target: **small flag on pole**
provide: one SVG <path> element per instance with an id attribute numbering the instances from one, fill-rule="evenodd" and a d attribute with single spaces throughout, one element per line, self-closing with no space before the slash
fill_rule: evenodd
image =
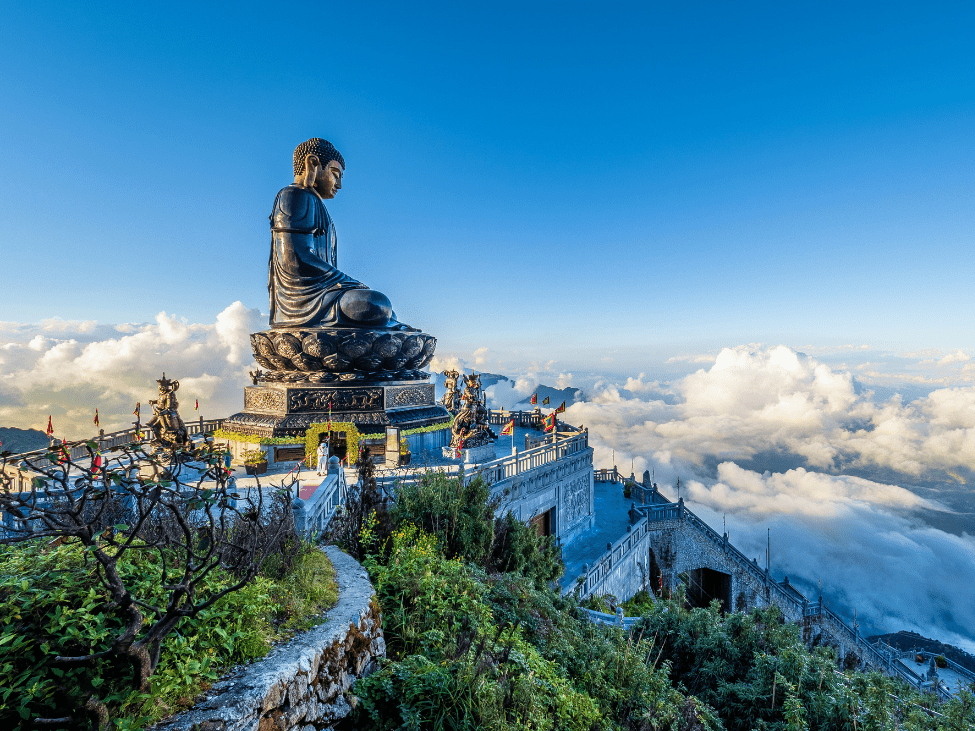
<path id="1" fill-rule="evenodd" d="M 547 432 L 551 431 L 555 429 L 556 421 L 555 413 L 554 412 L 544 418 L 544 431 Z"/>
<path id="2" fill-rule="evenodd" d="M 512 435 L 514 428 L 514 419 L 512 418 L 503 428 L 500 433 L 503 436 Z"/>
<path id="3" fill-rule="evenodd" d="M 93 472 L 97 472 L 101 469 L 103 460 L 100 452 L 96 452 L 93 457 L 92 462 L 92 468 Z"/>
<path id="4" fill-rule="evenodd" d="M 49 414 L 49 419 L 46 432 L 47 436 L 49 437 L 53 436 L 54 432 L 52 421 L 52 418 Z"/>
<path id="5" fill-rule="evenodd" d="M 457 459 L 461 459 L 463 447 L 463 438 L 459 441 L 459 445 L 457 451 Z"/>
<path id="6" fill-rule="evenodd" d="M 195 401 L 195 405 L 194 410 L 197 411 L 199 410 L 199 402 L 197 398 Z"/>
<path id="7" fill-rule="evenodd" d="M 566 409 L 566 404 L 564 400 L 561 405 L 557 408 L 555 413 L 561 413 L 565 411 Z"/>
<path id="8" fill-rule="evenodd" d="M 140 417 L 141 406 L 141 402 L 137 402 L 136 406 L 133 412 L 135 416 Z"/>
<path id="9" fill-rule="evenodd" d="M 546 396 L 543 401 L 543 405 L 549 405 L 550 401 L 550 397 Z"/>
<path id="10" fill-rule="evenodd" d="M 537 392 L 531 396 L 530 403 L 532 405 L 536 405 L 538 400 L 537 396 Z"/>
<path id="11" fill-rule="evenodd" d="M 96 407 L 93 422 L 96 427 L 99 426 L 99 419 L 98 410 Z"/>

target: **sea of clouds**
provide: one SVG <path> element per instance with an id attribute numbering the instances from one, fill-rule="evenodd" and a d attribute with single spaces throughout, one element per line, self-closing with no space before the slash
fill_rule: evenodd
<path id="1" fill-rule="evenodd" d="M 975 651 L 975 518 L 972 487 L 975 470 L 975 388 L 969 385 L 937 387 L 949 378 L 912 374 L 909 383 L 927 382 L 928 389 L 908 402 L 888 386 L 893 380 L 870 361 L 849 369 L 834 367 L 787 346 L 726 347 L 715 356 L 685 358 L 696 369 L 665 383 L 647 378 L 645 374 L 614 380 L 592 375 L 576 379 L 549 363 L 528 369 L 510 384 L 501 383 L 487 390 L 494 402 L 507 408 L 522 406 L 539 383 L 581 386 L 587 396 L 567 409 L 564 420 L 588 427 L 597 467 L 616 465 L 624 472 L 650 470 L 666 494 L 676 499 L 678 477 L 686 504 L 720 532 L 725 524 L 733 543 L 764 566 L 767 542 L 771 542 L 771 561 L 776 577 L 786 575 L 813 601 L 820 595 L 851 621 L 856 616 L 864 633 L 911 629 Z M 969 356 L 956 352 L 938 359 L 920 358 L 920 366 L 966 364 Z M 883 398 L 865 384 L 864 372 L 886 384 Z M 960 365 L 957 376 L 965 381 L 970 370 Z M 477 368 L 476 358 L 453 363 Z"/>
<path id="2" fill-rule="evenodd" d="M 569 406 L 564 420 L 588 427 L 597 467 L 619 466 L 623 472 L 650 470 L 666 494 L 676 497 L 676 480 L 688 505 L 720 532 L 725 524 L 734 545 L 763 563 L 769 535 L 774 575 L 786 575 L 812 600 L 821 592 L 833 608 L 852 621 L 855 611 L 865 632 L 911 629 L 975 651 L 975 518 L 971 489 L 975 481 L 975 388 L 964 382 L 972 370 L 966 353 L 918 354 L 916 364 L 929 368 L 955 368 L 960 385 L 950 385 L 950 379 L 905 374 L 904 386 L 875 360 L 848 367 L 779 344 L 728 347 L 713 355 L 684 357 L 684 372 L 657 381 L 643 373 L 620 377 L 596 373 L 574 376 L 554 362 L 498 364 L 497 354 L 484 348 L 469 354 L 440 353 L 429 368 L 435 373 L 449 367 L 506 374 L 511 379 L 486 389 L 493 406 L 518 407 L 541 385 L 582 388 L 585 398 Z M 240 410 L 251 361 L 248 334 L 266 327 L 262 313 L 236 302 L 217 315 L 213 323 L 192 323 L 162 312 L 153 323 L 113 325 L 52 320 L 36 324 L 0 323 L 0 426 L 43 429 L 51 414 L 57 435 L 78 439 L 91 434 L 95 406 L 106 432 L 129 425 L 135 402 L 155 398 L 155 380 L 164 372 L 181 382 L 179 394 L 184 419 L 225 416 Z"/>

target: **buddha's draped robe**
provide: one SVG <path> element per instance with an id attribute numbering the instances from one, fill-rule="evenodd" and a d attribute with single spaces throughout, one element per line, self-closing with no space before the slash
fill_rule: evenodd
<path id="1" fill-rule="evenodd" d="M 337 269 L 337 253 L 335 228 L 322 200 L 313 190 L 292 184 L 277 193 L 271 217 L 272 243 L 269 264 L 270 326 L 275 327 L 308 327 L 333 325 L 339 321 L 337 301 L 342 292 L 349 289 L 363 289 L 368 288 Z"/>

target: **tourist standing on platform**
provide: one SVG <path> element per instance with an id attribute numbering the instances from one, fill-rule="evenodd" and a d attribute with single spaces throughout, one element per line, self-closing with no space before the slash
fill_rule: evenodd
<path id="1" fill-rule="evenodd" d="M 317 469 L 317 474 L 320 476 L 327 472 L 328 446 L 328 441 L 323 441 L 319 443 L 317 451 L 318 464 Z"/>

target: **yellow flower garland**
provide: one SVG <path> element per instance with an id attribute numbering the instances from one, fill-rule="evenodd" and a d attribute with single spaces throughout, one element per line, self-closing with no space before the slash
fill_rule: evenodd
<path id="1" fill-rule="evenodd" d="M 347 445 L 347 464 L 352 465 L 358 460 L 360 440 L 361 436 L 356 426 L 350 422 L 332 422 L 331 431 L 336 432 L 345 432 Z M 305 433 L 305 445 L 306 459 L 315 459 L 319 442 L 319 434 L 328 431 L 328 425 L 324 423 L 312 423 Z"/>

